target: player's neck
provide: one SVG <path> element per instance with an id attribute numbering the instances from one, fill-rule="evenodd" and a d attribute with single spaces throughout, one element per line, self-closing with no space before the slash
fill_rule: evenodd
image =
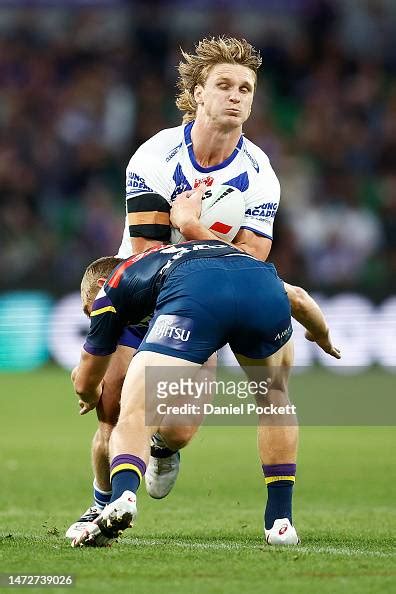
<path id="1" fill-rule="evenodd" d="M 221 130 L 206 126 L 198 121 L 195 121 L 191 131 L 191 136 L 195 158 L 201 167 L 209 167 L 217 165 L 226 160 L 233 152 L 236 147 L 242 132 L 240 128 L 233 129 L 228 131 Z"/>

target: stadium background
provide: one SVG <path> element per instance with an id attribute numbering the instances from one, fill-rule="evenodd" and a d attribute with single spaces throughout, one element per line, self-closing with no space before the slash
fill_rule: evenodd
<path id="1" fill-rule="evenodd" d="M 190 50 L 200 37 L 224 33 L 247 37 L 262 52 L 263 62 L 252 116 L 245 126 L 245 134 L 268 154 L 281 182 L 282 194 L 271 257 L 283 278 L 326 296 L 351 293 L 368 297 L 371 301 L 338 302 L 336 318 L 351 320 L 350 311 L 356 309 L 361 328 L 370 322 L 370 303 L 387 305 L 378 325 L 382 338 L 374 341 L 391 346 L 394 336 L 396 304 L 388 298 L 396 292 L 396 57 L 394 43 L 396 8 L 392 1 L 325 0 L 198 2 L 123 2 L 104 0 L 97 2 L 22 2 L 3 2 L 0 11 L 0 313 L 0 368 L 13 369 L 21 365 L 23 345 L 18 345 L 16 357 L 11 352 L 23 330 L 14 326 L 22 310 L 35 309 L 38 328 L 50 325 L 53 300 L 77 290 L 84 265 L 100 255 L 116 253 L 122 235 L 124 211 L 124 180 L 126 164 L 138 145 L 161 129 L 181 123 L 181 116 L 174 104 L 176 67 L 180 57 L 179 46 Z M 31 321 L 30 331 L 31 353 L 26 353 L 26 368 L 48 359 L 48 346 Z M 10 291 L 33 291 L 10 295 Z M 360 337 L 355 350 L 362 350 Z"/>
<path id="2" fill-rule="evenodd" d="M 139 144 L 162 128 L 179 124 L 182 119 L 174 104 L 176 72 L 180 46 L 189 50 L 200 37 L 224 33 L 245 37 L 261 50 L 263 61 L 253 112 L 244 133 L 268 154 L 281 183 L 282 195 L 271 258 L 284 278 L 319 294 L 333 327 L 341 320 L 339 331 L 345 362 L 361 366 L 380 362 L 381 368 L 352 369 L 352 377 L 336 376 L 316 367 L 294 379 L 293 392 L 330 400 L 333 394 L 359 397 L 364 391 L 373 408 L 380 394 L 394 394 L 396 295 L 396 4 L 391 0 L 238 0 L 110 1 L 3 0 L 0 6 L 0 330 L 2 486 L 0 500 L 0 571 L 77 572 L 86 591 L 106 591 L 108 559 L 112 562 L 111 582 L 127 590 L 133 578 L 140 591 L 163 592 L 164 579 L 175 592 L 257 590 L 264 583 L 272 592 L 284 591 L 284 562 L 290 563 L 287 583 L 297 592 L 392 592 L 394 585 L 392 530 L 394 524 L 394 428 L 304 428 L 297 495 L 297 521 L 308 544 L 297 552 L 273 555 L 261 550 L 260 517 L 263 497 L 251 428 L 205 428 L 185 454 L 181 483 L 160 511 L 147 499 L 131 545 L 110 551 L 84 551 L 78 559 L 61 538 L 64 530 L 87 503 L 89 491 L 89 441 L 95 418 L 78 419 L 66 371 L 47 362 L 51 359 L 69 368 L 84 330 L 76 295 L 83 268 L 94 258 L 117 251 L 124 223 L 124 172 L 128 160 Z M 301 365 L 313 362 L 311 346 L 300 340 L 297 354 Z M 149 583 L 143 569 L 148 558 L 157 570 Z M 385 408 L 382 424 L 395 424 Z M 156 546 L 168 549 L 166 558 L 157 553 Z M 169 563 L 179 568 L 171 579 Z"/>

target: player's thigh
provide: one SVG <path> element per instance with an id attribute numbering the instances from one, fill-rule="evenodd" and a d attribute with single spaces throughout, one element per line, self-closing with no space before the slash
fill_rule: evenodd
<path id="1" fill-rule="evenodd" d="M 195 405 L 194 409 L 190 409 L 186 414 L 176 416 L 171 413 L 164 415 L 161 422 L 160 432 L 165 441 L 171 449 L 180 449 L 188 444 L 197 432 L 204 419 L 204 404 L 212 402 L 213 398 L 212 388 L 216 379 L 217 359 L 217 353 L 213 353 L 201 368 L 194 372 L 194 385 L 193 390 L 186 400 L 190 404 Z"/>
<path id="2" fill-rule="evenodd" d="M 258 359 L 250 358 L 238 353 L 234 353 L 239 363 L 251 381 L 269 379 L 270 386 L 272 390 L 279 390 L 287 392 L 287 386 L 290 373 L 294 359 L 294 345 L 291 337 L 280 349 L 268 357 Z"/>
<path id="3" fill-rule="evenodd" d="M 154 415 L 155 418 L 146 419 L 149 425 L 155 425 L 160 417 L 164 415 L 158 411 L 158 405 L 162 403 L 166 396 L 170 381 L 182 383 L 192 377 L 202 366 L 180 358 L 151 351 L 139 351 L 133 358 L 129 366 L 123 386 L 121 396 L 121 405 L 120 418 L 130 414 L 137 414 Z"/>
<path id="4" fill-rule="evenodd" d="M 119 345 L 112 357 L 104 379 L 102 397 L 97 407 L 97 414 L 99 422 L 108 424 L 115 425 L 119 415 L 122 387 L 131 361 L 137 350 L 128 346 Z"/>

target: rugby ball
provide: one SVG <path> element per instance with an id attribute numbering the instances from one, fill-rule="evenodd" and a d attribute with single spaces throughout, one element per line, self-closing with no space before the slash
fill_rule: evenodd
<path id="1" fill-rule="evenodd" d="M 234 187 L 223 184 L 208 189 L 204 194 L 202 200 L 202 208 L 200 218 L 200 223 L 221 239 L 232 241 L 238 232 L 244 219 L 245 211 L 245 202 L 241 191 Z M 178 229 L 172 228 L 171 233 L 171 241 L 173 244 L 185 241 L 185 239 Z"/>

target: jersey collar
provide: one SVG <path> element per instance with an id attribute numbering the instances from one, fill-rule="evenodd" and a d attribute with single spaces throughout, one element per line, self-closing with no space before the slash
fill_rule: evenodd
<path id="1" fill-rule="evenodd" d="M 209 173 L 223 168 L 228 166 L 235 158 L 239 152 L 242 147 L 243 141 L 243 136 L 241 135 L 238 142 L 236 147 L 230 156 L 225 160 L 221 163 L 210 167 L 201 167 L 196 160 L 194 153 L 191 136 L 191 131 L 194 121 L 192 121 L 185 126 L 184 131 L 184 137 L 186 146 L 188 150 L 190 160 L 195 169 L 203 173 Z"/>

